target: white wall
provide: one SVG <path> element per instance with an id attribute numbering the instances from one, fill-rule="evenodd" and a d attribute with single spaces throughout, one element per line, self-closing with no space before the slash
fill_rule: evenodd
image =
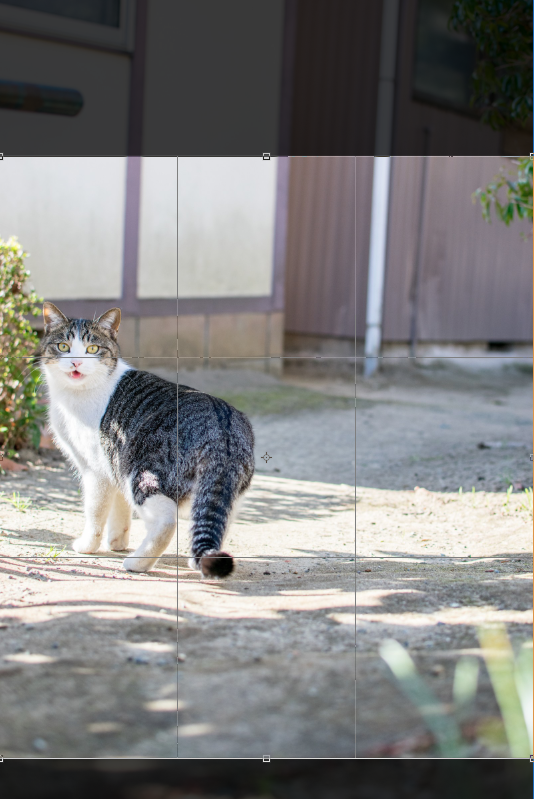
<path id="1" fill-rule="evenodd" d="M 138 298 L 175 298 L 177 293 L 177 157 L 144 157 L 141 161 L 141 195 L 138 274 Z"/>
<path id="2" fill-rule="evenodd" d="M 200 297 L 267 296 L 271 295 L 275 214 L 277 158 L 264 161 L 261 156 L 256 158 L 178 158 L 178 294 L 179 298 Z"/>
<path id="3" fill-rule="evenodd" d="M 32 255 L 26 262 L 31 274 L 31 282 L 40 296 L 60 299 L 83 299 L 116 298 L 121 297 L 126 167 L 126 159 L 119 157 L 100 158 L 10 157 L 6 154 L 0 164 L 0 237 L 6 239 L 16 234 L 23 248 Z"/>

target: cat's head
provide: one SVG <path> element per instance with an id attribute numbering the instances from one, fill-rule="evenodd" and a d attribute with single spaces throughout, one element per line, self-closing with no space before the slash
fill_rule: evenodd
<path id="1" fill-rule="evenodd" d="M 97 386 L 115 370 L 120 355 L 117 334 L 122 314 L 118 308 L 114 308 L 101 315 L 97 320 L 69 319 L 50 301 L 43 304 L 44 334 L 36 355 L 37 361 L 48 381 L 52 381 L 61 388 L 70 388 L 75 391 L 88 389 Z"/>

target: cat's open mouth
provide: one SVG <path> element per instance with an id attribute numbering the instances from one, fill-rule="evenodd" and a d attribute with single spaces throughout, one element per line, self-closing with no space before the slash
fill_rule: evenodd
<path id="1" fill-rule="evenodd" d="M 76 370 L 73 370 L 73 371 L 69 373 L 71 377 L 71 378 L 76 379 L 83 378 L 85 375 Z"/>

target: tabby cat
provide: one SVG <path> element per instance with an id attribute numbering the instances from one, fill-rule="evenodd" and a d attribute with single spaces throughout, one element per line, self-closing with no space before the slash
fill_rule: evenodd
<path id="1" fill-rule="evenodd" d="M 232 516 L 236 513 L 238 501 L 250 485 L 254 471 L 254 436 L 251 424 L 245 415 L 224 401 L 185 385 L 178 385 L 178 509 L 181 517 L 186 507 L 190 505 L 191 529 L 191 558 L 188 565 L 201 571 L 203 577 L 224 577 L 231 573 L 234 565 L 232 556 L 220 549 Z"/>
<path id="2" fill-rule="evenodd" d="M 105 547 L 115 551 L 124 551 L 128 547 L 132 513 L 134 508 L 144 522 L 147 534 L 139 548 L 125 559 L 123 565 L 128 571 L 145 572 L 152 568 L 168 546 L 176 529 L 177 503 L 177 388 L 175 384 L 145 371 L 134 369 L 121 359 L 117 337 L 121 316 L 119 308 L 110 309 L 95 321 L 83 319 L 69 319 L 52 303 L 44 302 L 44 334 L 34 358 L 46 382 L 49 399 L 49 424 L 56 444 L 74 466 L 83 487 L 85 527 L 81 536 L 74 541 L 73 548 L 78 553 L 93 554 L 100 548 L 106 527 Z"/>

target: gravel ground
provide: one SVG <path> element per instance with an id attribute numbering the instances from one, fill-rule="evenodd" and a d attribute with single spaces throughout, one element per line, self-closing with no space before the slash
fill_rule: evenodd
<path id="1" fill-rule="evenodd" d="M 526 370 L 512 368 L 498 372 L 470 372 L 452 367 L 434 370 L 402 368 L 387 364 L 383 373 L 369 381 L 357 380 L 356 448 L 357 610 L 357 755 L 363 757 L 436 757 L 433 742 L 416 710 L 400 692 L 377 649 L 382 640 L 393 637 L 409 650 L 418 668 L 440 699 L 449 704 L 455 664 L 463 653 L 480 654 L 476 627 L 491 622 L 504 622 L 515 650 L 532 636 L 532 462 L 532 377 Z M 463 731 L 472 745 L 472 757 L 510 756 L 498 720 L 498 709 L 485 667 L 482 663 L 477 700 Z"/>
<path id="2" fill-rule="evenodd" d="M 354 757 L 354 433 L 353 384 L 320 384 L 311 380 L 281 381 L 261 373 L 212 370 L 180 375 L 179 381 L 223 397 L 249 414 L 256 434 L 256 473 L 236 523 L 231 527 L 225 547 L 236 557 L 236 570 L 225 582 L 201 581 L 187 567 L 187 522 L 179 519 L 179 635 L 179 698 L 178 757 Z M 271 459 L 260 460 L 267 451 Z"/>
<path id="3" fill-rule="evenodd" d="M 234 376 L 226 371 L 223 386 L 212 372 L 190 375 L 185 382 L 202 389 L 202 379 L 211 381 L 210 390 L 222 397 L 228 392 L 251 416 L 257 437 L 257 473 L 239 517 L 229 534 L 228 547 L 237 558 L 236 572 L 225 582 L 204 581 L 186 566 L 186 529 L 180 521 L 178 538 L 179 616 L 178 704 L 180 711 L 179 757 L 194 757 L 350 757 L 354 757 L 354 386 L 340 381 L 321 382 L 301 376 L 292 383 L 238 370 Z M 59 452 L 42 448 L 39 453 L 21 452 L 24 471 L 0 473 L 0 754 L 5 757 L 170 758 L 177 756 L 176 719 L 177 695 L 176 641 L 177 619 L 176 549 L 171 548 L 149 575 L 126 574 L 117 555 L 80 556 L 69 549 L 83 522 L 78 485 Z M 131 548 L 143 537 L 143 522 L 134 518 Z M 266 450 L 270 456 L 266 464 L 260 457 Z"/>

